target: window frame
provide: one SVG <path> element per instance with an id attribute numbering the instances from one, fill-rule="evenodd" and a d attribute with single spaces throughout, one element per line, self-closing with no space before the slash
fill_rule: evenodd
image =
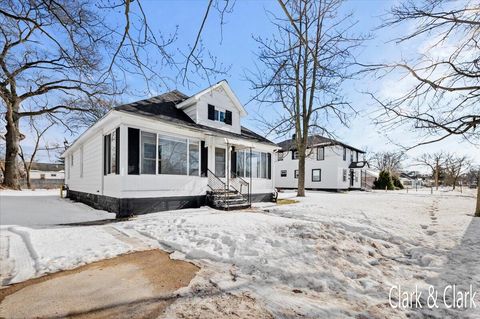
<path id="1" fill-rule="evenodd" d="M 298 160 L 298 151 L 292 151 L 293 153 L 292 159 L 294 160 Z"/>
<path id="2" fill-rule="evenodd" d="M 343 182 L 347 182 L 347 169 L 343 169 L 342 176 L 343 176 L 342 178 Z"/>
<path id="3" fill-rule="evenodd" d="M 298 179 L 299 177 L 299 170 L 297 169 L 295 170 L 294 171 L 294 179 Z"/>
<path id="4" fill-rule="evenodd" d="M 323 146 L 319 147 L 317 147 L 317 161 L 321 161 L 325 160 L 325 147 Z M 322 150 L 322 156 L 320 159 L 319 153 L 320 155 L 320 150 Z"/>
<path id="5" fill-rule="evenodd" d="M 161 131 L 161 132 L 149 130 L 145 130 L 139 127 L 133 126 L 128 126 L 129 128 L 138 129 L 139 131 L 139 152 L 138 156 L 139 164 L 139 173 L 134 175 L 148 175 L 163 176 L 161 175 L 169 176 L 182 176 L 201 177 L 201 167 L 202 163 L 201 154 L 201 139 L 197 138 L 180 135 L 173 134 Z M 158 142 L 159 136 L 162 136 L 180 139 L 185 139 L 187 144 L 187 175 L 171 174 L 163 174 L 158 172 L 158 159 L 159 161 L 158 152 L 158 148 L 159 144 Z M 155 174 L 146 174 L 142 173 L 142 149 L 141 140 L 142 132 L 150 133 L 155 135 L 156 146 L 155 149 Z M 189 158 L 189 147 L 191 142 L 195 142 L 198 143 L 198 175 L 190 175 Z"/>
<path id="6" fill-rule="evenodd" d="M 319 169 L 312 169 L 311 176 L 312 183 L 313 182 L 321 182 L 322 177 L 321 174 L 322 176 L 321 171 L 323 170 Z M 319 179 L 317 180 L 314 179 L 314 171 L 319 171 Z"/>
<path id="7" fill-rule="evenodd" d="M 344 145 L 343 150 L 343 161 L 346 161 L 347 155 L 347 149 Z"/>
<path id="8" fill-rule="evenodd" d="M 271 180 L 271 165 L 272 157 L 269 152 L 254 151 L 250 152 L 248 149 L 243 149 L 236 152 L 237 157 L 235 171 L 239 177 L 244 178 L 251 178 Z M 238 174 L 239 157 L 241 157 L 243 161 L 244 169 L 244 174 Z M 251 158 L 256 158 L 256 164 L 255 170 L 250 166 L 250 153 L 252 154 Z M 244 153 L 243 157 L 238 155 Z M 263 173 L 265 173 L 265 177 L 262 177 Z M 270 166 L 270 172 L 268 171 Z M 253 165 L 253 160 L 251 162 Z"/>
<path id="9" fill-rule="evenodd" d="M 283 161 L 284 159 L 283 152 L 277 152 L 277 161 Z"/>
<path id="10" fill-rule="evenodd" d="M 287 177 L 288 173 L 288 171 L 286 170 L 281 170 L 280 173 L 280 177 L 283 177 L 281 178 L 286 177 Z"/>

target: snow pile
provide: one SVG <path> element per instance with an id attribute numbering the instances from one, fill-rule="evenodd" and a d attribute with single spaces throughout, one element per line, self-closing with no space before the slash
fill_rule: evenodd
<path id="1" fill-rule="evenodd" d="M 180 291 L 187 299 L 182 298 L 169 307 L 168 315 L 185 313 L 190 303 L 202 308 L 235 307 L 236 300 L 241 300 L 244 311 L 260 311 L 248 298 L 256 298 L 276 317 L 352 317 L 363 318 L 412 316 L 411 311 L 394 309 L 389 304 L 388 294 L 391 286 L 400 285 L 410 292 L 417 284 L 421 290 L 429 285 L 472 284 L 480 290 L 480 224 L 468 214 L 473 211 L 474 201 L 470 195 L 393 192 L 332 194 L 311 192 L 297 204 L 283 205 L 262 204 L 251 210 L 235 212 L 221 212 L 206 208 L 166 212 L 140 216 L 131 221 L 102 226 L 36 230 L 14 227 L 2 228 L 0 240 L 8 247 L 0 249 L 1 269 L 9 268 L 4 283 L 22 280 L 49 272 L 74 267 L 78 265 L 129 251 L 157 247 L 173 252 L 172 258 L 186 259 L 204 267 L 186 291 Z M 436 312 L 414 313 L 441 317 L 453 314 L 445 309 Z M 281 197 L 293 197 L 293 193 L 282 193 Z M 30 261 L 30 272 L 22 270 Z M 213 295 L 221 295 L 223 299 L 211 299 Z"/>

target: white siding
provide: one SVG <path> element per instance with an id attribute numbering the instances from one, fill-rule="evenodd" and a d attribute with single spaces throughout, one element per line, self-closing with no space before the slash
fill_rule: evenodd
<path id="1" fill-rule="evenodd" d="M 347 150 L 347 157 L 345 161 L 343 159 L 343 147 L 339 146 L 326 146 L 324 160 L 317 160 L 316 154 L 316 149 L 306 151 L 310 153 L 306 160 L 305 169 L 305 187 L 315 189 L 348 189 L 350 186 L 350 169 L 348 168 L 350 164 L 350 150 Z M 278 161 L 278 157 L 276 153 L 274 157 L 275 167 L 275 187 L 282 188 L 294 188 L 298 187 L 298 179 L 294 179 L 294 170 L 298 170 L 298 159 L 292 160 L 292 152 L 287 153 L 282 161 Z M 321 169 L 321 182 L 312 182 L 312 169 Z M 353 187 L 356 188 L 361 188 L 361 177 L 360 169 L 356 169 L 358 176 L 358 180 Z M 343 181 L 343 169 L 347 169 L 347 181 Z M 287 170 L 287 177 L 281 177 L 281 170 Z M 357 159 L 354 155 L 354 161 Z M 359 157 L 359 161 L 363 157 Z"/>
<path id="2" fill-rule="evenodd" d="M 222 88 L 217 88 L 210 93 L 206 94 L 201 97 L 196 105 L 197 111 L 197 123 L 235 133 L 240 134 L 241 130 L 240 121 L 240 113 L 231 100 Z M 224 111 L 228 110 L 232 112 L 232 125 L 229 125 L 222 122 L 210 120 L 208 118 L 208 104 L 214 105 L 216 110 Z"/>
<path id="3" fill-rule="evenodd" d="M 80 153 L 80 147 L 77 147 L 73 152 L 73 158 L 74 162 L 72 167 L 71 162 L 71 158 L 69 155 L 66 159 L 67 169 L 70 169 L 70 174 L 67 173 L 66 184 L 72 189 L 78 191 L 97 194 L 101 194 L 101 186 L 103 170 L 102 159 L 102 149 L 103 137 L 99 134 L 87 140 L 83 146 L 83 177 L 80 177 L 80 162 L 81 158 Z"/>

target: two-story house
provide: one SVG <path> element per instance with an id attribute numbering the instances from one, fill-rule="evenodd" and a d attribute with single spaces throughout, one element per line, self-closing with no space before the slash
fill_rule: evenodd
<path id="1" fill-rule="evenodd" d="M 81 135 L 64 153 L 66 174 L 65 179 L 69 198 L 84 202 L 94 207 L 117 213 L 117 217 L 122 216 L 183 208 L 198 207 L 207 204 L 224 209 L 247 207 L 254 201 L 271 200 L 274 189 L 272 154 L 278 147 L 267 139 L 241 126 L 241 118 L 248 114 L 225 80 L 190 97 L 176 90 L 148 99 L 116 107 Z"/>
<path id="2" fill-rule="evenodd" d="M 366 152 L 335 140 L 317 135 L 308 137 L 308 143 L 307 156 L 305 166 L 305 188 L 315 190 L 334 190 L 338 191 L 352 189 L 362 189 L 364 184 L 365 172 L 368 166 L 364 156 Z M 298 187 L 298 153 L 296 150 L 293 139 L 289 139 L 278 143 L 281 148 L 277 153 L 275 157 L 275 186 L 279 189 L 293 189 Z"/>

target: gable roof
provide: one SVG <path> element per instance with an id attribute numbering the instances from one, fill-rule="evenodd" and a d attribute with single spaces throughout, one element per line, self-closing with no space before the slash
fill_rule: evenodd
<path id="1" fill-rule="evenodd" d="M 183 110 L 177 108 L 178 104 L 185 101 L 190 98 L 183 93 L 177 90 L 171 91 L 155 97 L 115 107 L 114 110 L 139 116 L 147 117 L 152 119 L 174 123 L 199 129 L 206 131 L 221 133 L 223 135 L 235 137 L 245 138 L 268 144 L 277 145 L 274 143 L 262 136 L 242 126 L 241 129 L 241 134 L 238 134 L 207 126 L 195 123 Z"/>
<path id="2" fill-rule="evenodd" d="M 53 171 L 57 172 L 65 170 L 64 169 L 64 164 L 56 163 L 46 163 L 32 162 L 31 165 L 31 170 L 46 171 Z"/>
<path id="3" fill-rule="evenodd" d="M 339 145 L 357 151 L 361 153 L 365 153 L 365 152 L 357 148 L 348 145 L 339 141 L 318 135 L 313 135 L 307 137 L 307 143 L 308 147 L 323 146 Z M 277 144 L 281 147 L 282 151 L 296 150 L 295 144 L 293 139 L 289 139 L 278 143 Z"/>
<path id="4" fill-rule="evenodd" d="M 177 108 L 181 109 L 184 107 L 188 106 L 197 102 L 201 96 L 202 96 L 218 88 L 222 88 L 227 95 L 231 100 L 233 104 L 239 111 L 241 116 L 246 116 L 247 112 L 233 91 L 228 84 L 227 80 L 222 80 L 216 84 L 205 89 L 193 95 L 184 101 L 178 104 Z"/>

